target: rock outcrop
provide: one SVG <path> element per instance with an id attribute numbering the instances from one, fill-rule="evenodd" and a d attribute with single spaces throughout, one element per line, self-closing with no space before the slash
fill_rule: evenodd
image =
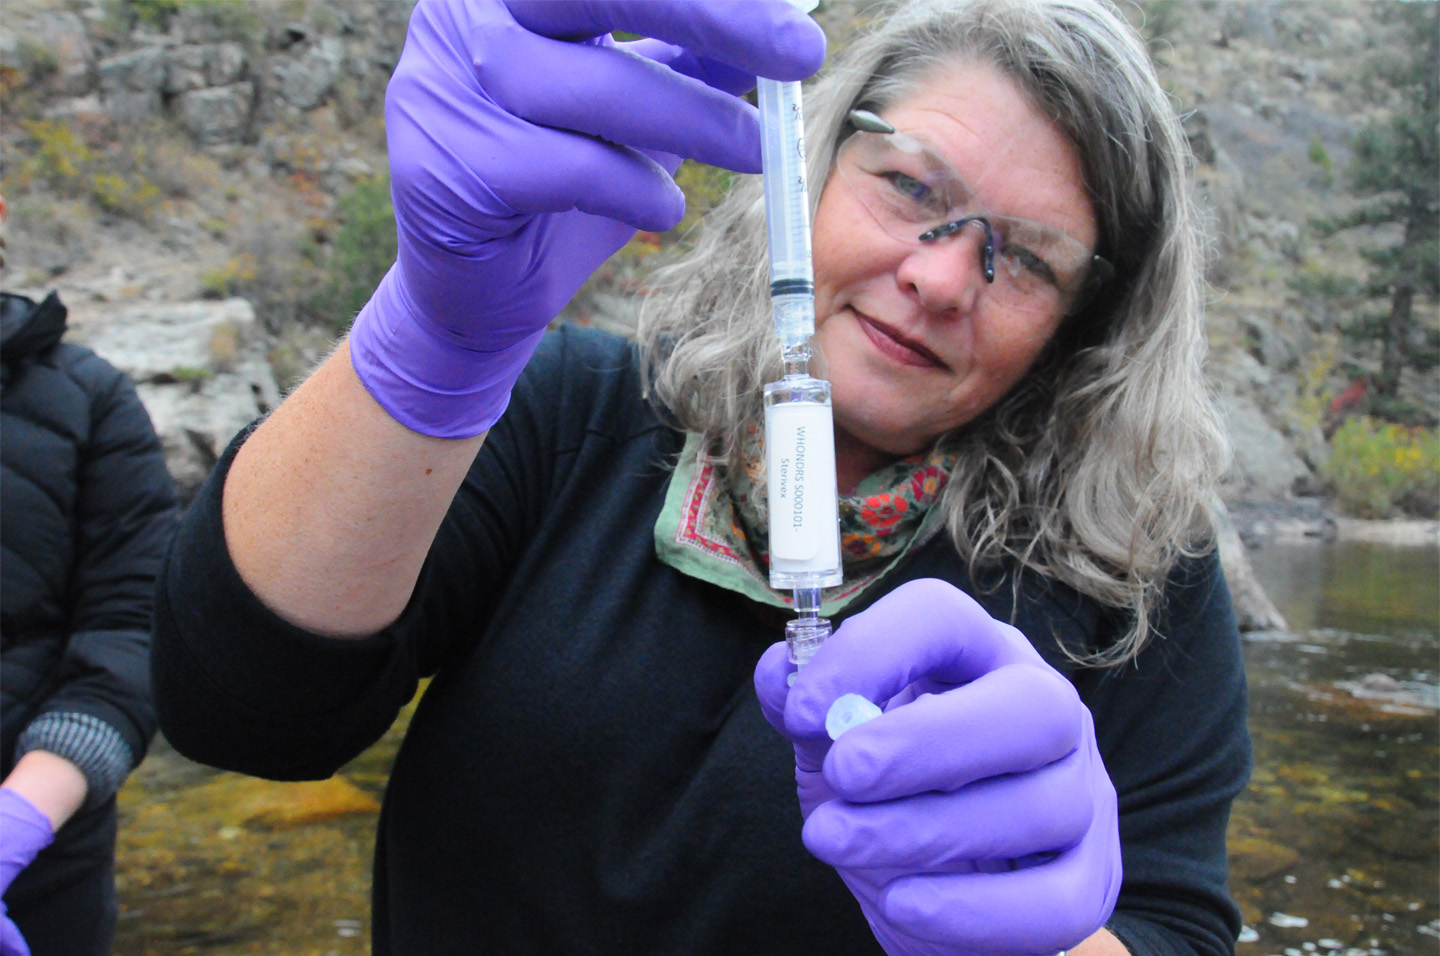
<path id="1" fill-rule="evenodd" d="M 245 299 L 162 304 L 140 303 L 117 305 L 105 311 L 103 320 L 74 324 L 72 339 L 95 350 L 132 379 L 164 446 L 167 463 L 186 502 L 203 481 L 232 437 L 244 426 L 274 408 L 281 400 L 254 309 Z"/>

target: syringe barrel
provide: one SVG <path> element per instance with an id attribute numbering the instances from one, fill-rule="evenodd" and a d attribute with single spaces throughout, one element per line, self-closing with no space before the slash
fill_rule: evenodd
<path id="1" fill-rule="evenodd" d="M 795 337 L 814 334 L 814 287 L 801 87 L 799 82 L 782 82 L 760 78 L 757 82 L 757 94 L 761 116 L 763 174 L 770 260 L 771 297 L 775 302 L 776 330 L 785 344 L 799 344 Z M 808 311 L 787 305 L 782 324 L 781 301 L 794 302 L 809 300 Z"/>

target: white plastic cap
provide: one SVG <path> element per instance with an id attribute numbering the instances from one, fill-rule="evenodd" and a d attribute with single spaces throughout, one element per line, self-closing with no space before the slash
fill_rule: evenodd
<path id="1" fill-rule="evenodd" d="M 880 716 L 882 712 L 877 705 L 859 694 L 847 693 L 838 698 L 831 706 L 827 712 L 825 723 L 827 733 L 832 740 L 838 740 L 841 735 L 852 728 Z"/>

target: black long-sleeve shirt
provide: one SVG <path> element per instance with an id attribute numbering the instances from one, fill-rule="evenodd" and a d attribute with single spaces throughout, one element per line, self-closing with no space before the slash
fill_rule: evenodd
<path id="1" fill-rule="evenodd" d="M 839 877 L 802 848 L 791 747 L 765 723 L 753 694 L 752 673 L 761 651 L 780 637 L 783 615 L 659 562 L 652 533 L 682 438 L 642 400 L 633 349 L 614 337 L 569 328 L 546 338 L 456 496 L 405 611 L 394 625 L 369 639 L 337 640 L 306 633 L 276 618 L 244 587 L 226 554 L 219 499 L 233 446 L 193 506 L 166 564 L 158 605 L 154 676 L 163 730 L 180 752 L 200 761 L 275 779 L 326 777 L 380 736 L 425 675 L 434 675 L 398 753 L 380 822 L 374 885 L 374 952 L 408 956 L 492 953 L 875 954 L 879 948 Z M 1079 671 L 1062 658 L 1054 636 L 1100 646 L 1114 639 L 1118 621 L 1068 589 L 1026 578 L 1016 607 L 1004 576 L 977 589 L 949 541 L 941 535 L 913 552 L 852 614 L 904 580 L 939 576 L 970 592 L 997 618 L 1012 620 L 1052 664 L 1071 677 L 1094 716 L 1099 746 L 1118 793 L 1126 881 L 1110 928 L 1137 953 L 1229 953 L 1240 921 L 1227 895 L 1224 842 L 1229 803 L 1248 777 L 1249 751 L 1239 639 L 1218 561 L 1209 558 L 1178 569 L 1157 637 L 1133 663 L 1111 671 Z"/>

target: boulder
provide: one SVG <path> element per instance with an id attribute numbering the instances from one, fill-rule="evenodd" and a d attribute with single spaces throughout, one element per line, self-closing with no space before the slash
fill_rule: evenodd
<path id="1" fill-rule="evenodd" d="M 102 94 L 109 96 L 122 91 L 156 94 L 157 98 L 166 81 L 166 50 L 161 46 L 143 46 L 139 48 L 103 59 L 99 63 L 99 88 Z"/>
<path id="2" fill-rule="evenodd" d="M 252 306 L 245 299 L 234 298 L 217 302 L 204 301 L 169 304 L 141 303 L 118 305 L 73 330 L 73 339 L 95 350 L 132 379 L 164 446 L 167 464 L 187 502 L 215 464 L 220 453 L 239 430 L 280 403 L 279 390 L 267 358 L 268 346 Z"/>
<path id="3" fill-rule="evenodd" d="M 161 92 L 164 86 L 167 66 L 165 48 L 158 46 L 146 46 L 102 60 L 98 66 L 101 99 L 108 114 L 116 123 L 139 122 L 160 113 L 162 106 Z"/>
<path id="4" fill-rule="evenodd" d="M 245 77 L 248 71 L 248 58 L 245 50 L 240 44 L 232 42 L 222 42 L 206 48 L 211 53 L 206 68 L 207 83 L 212 86 L 224 86 L 238 82 Z"/>
<path id="5" fill-rule="evenodd" d="M 170 49 L 166 55 L 166 66 L 164 78 L 164 89 L 166 93 L 175 94 L 201 89 L 208 85 L 206 77 L 209 62 L 211 58 L 211 48 L 204 45 L 193 45 L 187 44 Z"/>
<path id="6" fill-rule="evenodd" d="M 345 51 L 344 45 L 338 38 L 326 37 L 309 46 L 298 58 L 276 63 L 273 70 L 280 98 L 288 105 L 303 111 L 312 109 L 323 103 L 339 74 Z"/>
<path id="7" fill-rule="evenodd" d="M 1240 632 L 1289 630 L 1287 621 L 1257 580 L 1240 536 L 1224 505 L 1217 501 L 1214 508 L 1216 521 L 1219 556 L 1232 599 Z"/>
<path id="8" fill-rule="evenodd" d="M 1227 500 L 1244 499 L 1263 501 L 1285 500 L 1307 489 L 1313 478 L 1311 471 L 1291 447 L 1286 437 L 1270 423 L 1253 398 L 1243 394 L 1221 395 L 1219 401 L 1226 420 L 1228 433 L 1234 449 L 1234 460 L 1224 479 L 1224 492 Z"/>
<path id="9" fill-rule="evenodd" d="M 197 89 L 183 94 L 177 99 L 176 108 L 179 121 L 200 145 L 208 146 L 240 142 L 248 126 L 254 99 L 254 81 L 245 80 L 224 86 Z"/>

